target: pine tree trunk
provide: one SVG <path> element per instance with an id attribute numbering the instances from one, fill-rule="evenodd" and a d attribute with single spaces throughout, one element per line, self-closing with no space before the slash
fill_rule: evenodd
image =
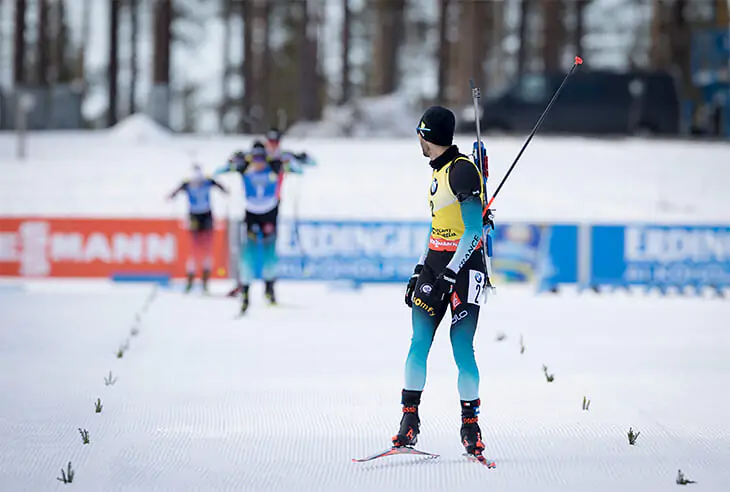
<path id="1" fill-rule="evenodd" d="M 66 51 L 68 47 L 68 37 L 69 33 L 67 20 L 66 0 L 56 0 L 53 5 L 52 14 L 53 23 L 52 42 L 52 47 L 51 78 L 50 76 L 51 83 L 67 82 L 71 81 L 73 68 L 67 66 L 67 62 Z"/>
<path id="2" fill-rule="evenodd" d="M 448 84 L 449 62 L 449 56 L 450 48 L 447 35 L 448 23 L 448 17 L 450 0 L 439 0 L 439 19 L 438 30 L 439 34 L 438 57 L 437 104 L 445 104 Z"/>
<path id="3" fill-rule="evenodd" d="M 316 89 L 312 116 L 314 120 L 319 120 L 322 116 L 324 100 L 326 99 L 327 86 L 327 81 L 321 70 L 320 63 L 320 34 L 322 27 L 326 25 L 326 0 L 316 0 L 315 16 L 314 23 L 313 35 L 310 40 L 312 53 L 313 65 L 313 83 Z"/>
<path id="4" fill-rule="evenodd" d="M 300 92 L 299 97 L 300 115 L 300 119 L 304 121 L 313 121 L 316 117 L 316 52 L 313 52 L 313 46 L 309 34 L 310 25 L 309 0 L 303 0 L 298 4 L 300 5 L 299 30 L 300 66 L 299 74 L 300 78 Z"/>
<path id="5" fill-rule="evenodd" d="M 37 20 L 36 39 L 37 60 L 36 61 L 36 82 L 42 86 L 48 86 L 49 82 L 49 63 L 50 59 L 49 54 L 50 41 L 49 32 L 49 6 L 47 0 L 37 0 L 38 16 Z"/>
<path id="6" fill-rule="evenodd" d="M 172 11 L 171 0 L 156 0 L 155 7 L 155 40 L 154 69 L 153 80 L 156 85 L 159 84 L 169 85 L 170 77 L 170 59 Z"/>
<path id="7" fill-rule="evenodd" d="M 405 0 L 377 0 L 376 7 L 377 24 L 379 28 L 379 34 L 375 39 L 376 48 L 375 61 L 377 67 L 376 92 L 379 95 L 392 93 L 397 89 L 398 81 L 398 56 L 404 30 L 404 20 Z"/>
<path id="8" fill-rule="evenodd" d="M 715 26 L 718 27 L 727 27 L 730 23 L 730 3 L 725 0 L 715 0 L 714 18 L 716 19 Z"/>
<path id="9" fill-rule="evenodd" d="M 218 115 L 219 125 L 219 131 L 226 133 L 225 120 L 230 99 L 229 88 L 230 60 L 230 55 L 231 47 L 230 43 L 231 37 L 231 24 L 233 17 L 233 0 L 223 0 L 223 48 L 222 52 L 223 56 L 223 70 L 221 80 L 221 96 Z"/>
<path id="10" fill-rule="evenodd" d="M 398 56 L 404 30 L 404 20 L 405 0 L 373 0 L 377 30 L 373 40 L 373 93 L 379 95 L 392 93 L 397 89 L 398 81 Z"/>
<path id="11" fill-rule="evenodd" d="M 691 27 L 687 19 L 687 0 L 676 0 L 672 6 L 671 22 L 672 26 L 670 40 L 672 67 L 680 76 L 685 97 L 692 97 L 696 94 L 689 93 L 694 89 L 692 84 L 691 55 Z"/>
<path id="12" fill-rule="evenodd" d="M 342 0 L 343 17 L 342 40 L 341 65 L 341 87 L 340 104 L 346 104 L 350 99 L 351 93 L 350 70 L 350 55 L 351 33 L 351 10 L 349 4 L 349 0 Z"/>
<path id="13" fill-rule="evenodd" d="M 91 10 L 91 0 L 83 0 L 82 9 L 81 42 L 78 48 L 78 62 L 77 73 L 81 80 L 82 84 L 81 84 L 83 93 L 85 96 L 88 86 L 88 79 L 86 75 L 86 50 L 90 42 Z"/>
<path id="14" fill-rule="evenodd" d="M 138 0 L 129 0 L 130 25 L 131 29 L 130 38 L 130 83 L 128 107 L 128 111 L 130 115 L 136 113 L 136 99 L 138 76 L 138 53 L 139 19 L 139 7 Z"/>
<path id="15" fill-rule="evenodd" d="M 667 58 L 664 43 L 664 33 L 666 26 L 666 20 L 665 2 L 662 0 L 653 0 L 652 5 L 651 39 L 650 52 L 650 66 L 654 69 L 661 69 L 666 68 Z"/>
<path id="16" fill-rule="evenodd" d="M 262 75 L 263 82 L 262 91 L 262 101 L 264 109 L 264 113 L 272 122 L 277 120 L 275 119 L 276 110 L 272 111 L 271 90 L 272 77 L 271 54 L 271 23 L 272 7 L 270 2 L 266 0 L 263 12 L 264 18 L 263 54 Z"/>
<path id="17" fill-rule="evenodd" d="M 27 5 L 26 0 L 16 0 L 15 17 L 14 55 L 13 59 L 14 73 L 13 77 L 15 86 L 20 86 L 25 84 L 26 80 L 26 74 L 25 70 L 26 66 L 25 53 L 26 11 Z"/>
<path id="18" fill-rule="evenodd" d="M 529 46 L 529 41 L 527 29 L 528 26 L 531 9 L 532 0 L 521 0 L 520 5 L 520 18 L 518 32 L 519 42 L 520 42 L 518 51 L 517 62 L 517 74 L 518 78 L 525 74 L 527 66 L 527 58 Z"/>
<path id="19" fill-rule="evenodd" d="M 110 127 L 117 123 L 118 112 L 117 108 L 118 86 L 118 40 L 119 14 L 120 4 L 119 0 L 110 0 L 109 5 L 110 20 L 109 37 L 108 82 L 108 98 L 107 125 Z"/>
<path id="20" fill-rule="evenodd" d="M 585 33 L 585 11 L 589 0 L 576 0 L 576 19 L 574 35 L 575 54 L 579 56 L 583 56 L 583 40 Z"/>
<path id="21" fill-rule="evenodd" d="M 64 69 L 64 44 L 65 42 L 63 29 L 64 5 L 64 0 L 57 0 L 53 5 L 51 12 L 51 20 L 52 28 L 50 38 L 52 50 L 50 68 L 50 74 L 49 78 L 52 84 L 56 84 L 61 80 Z"/>
<path id="22" fill-rule="evenodd" d="M 165 126 L 169 126 L 169 117 L 171 96 L 170 89 L 171 53 L 172 33 L 171 29 L 172 17 L 172 0 L 156 0 L 154 7 L 154 20 L 155 42 L 153 81 L 153 87 L 151 95 L 150 110 L 155 121 Z"/>
<path id="23" fill-rule="evenodd" d="M 561 69 L 561 57 L 563 49 L 565 45 L 565 31 L 563 23 L 564 7 L 563 0 L 542 0 L 543 26 L 542 55 L 544 71 L 552 72 L 559 72 Z"/>
<path id="24" fill-rule="evenodd" d="M 240 131 L 247 133 L 251 131 L 252 126 L 250 121 L 253 102 L 254 81 L 253 58 L 253 38 L 252 34 L 254 21 L 253 16 L 253 8 L 250 2 L 241 2 L 241 13 L 243 17 L 243 44 L 242 76 L 244 83 L 243 96 L 242 98 Z"/>
<path id="25" fill-rule="evenodd" d="M 255 78 L 253 98 L 254 114 L 253 131 L 257 133 L 264 132 L 272 119 L 272 113 L 270 109 L 270 73 L 271 69 L 270 50 L 270 33 L 271 3 L 266 0 L 254 0 L 254 36 L 253 43 L 255 66 L 254 72 Z"/>
<path id="26" fill-rule="evenodd" d="M 492 85 L 497 88 L 505 85 L 507 76 L 501 67 L 504 66 L 505 52 L 503 45 L 508 30 L 506 25 L 506 12 L 507 8 L 504 2 L 493 2 L 490 7 L 491 25 L 491 34 L 488 35 L 490 40 L 490 52 L 487 56 L 488 64 L 488 72 L 485 79 L 487 88 Z"/>
<path id="27" fill-rule="evenodd" d="M 461 0 L 459 18 L 459 37 L 456 49 L 456 54 L 458 61 L 457 70 L 452 71 L 455 100 L 453 101 L 459 105 L 464 105 L 471 101 L 471 94 L 469 88 L 469 80 L 473 79 L 477 87 L 483 88 L 485 81 L 483 64 L 491 48 L 491 39 L 490 34 L 493 30 L 493 16 L 494 2 L 474 2 L 470 0 Z"/>

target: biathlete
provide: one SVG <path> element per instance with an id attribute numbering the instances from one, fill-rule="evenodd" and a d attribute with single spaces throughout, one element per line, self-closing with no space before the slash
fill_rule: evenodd
<path id="1" fill-rule="evenodd" d="M 276 128 L 273 128 L 266 132 L 264 142 L 267 155 L 271 158 L 279 158 L 285 163 L 293 163 L 301 169 L 305 166 L 316 166 L 316 161 L 305 152 L 295 153 L 290 151 L 282 150 L 281 145 L 281 140 L 283 136 L 282 132 Z"/>
<path id="2" fill-rule="evenodd" d="M 255 273 L 259 248 L 263 249 L 262 268 L 261 274 L 265 284 L 265 296 L 270 304 L 276 304 L 275 285 L 278 259 L 276 251 L 278 213 L 284 174 L 288 172 L 300 174 L 302 170 L 299 160 L 282 156 L 276 157 L 269 154 L 264 143 L 256 141 L 250 152 L 236 152 L 229 161 L 228 165 L 220 169 L 215 173 L 236 172 L 241 175 L 246 199 L 244 226 L 241 242 L 238 285 L 231 294 L 241 293 L 241 314 L 245 313 L 249 306 L 249 289 Z"/>
<path id="3" fill-rule="evenodd" d="M 417 132 L 423 154 L 430 159 L 432 174 L 429 196 L 431 223 L 428 246 L 415 268 L 406 288 L 405 302 L 412 310 L 412 339 L 405 365 L 405 383 L 401 393 L 402 416 L 398 433 L 391 439 L 394 447 L 415 446 L 420 429 L 420 420 L 418 410 L 425 385 L 427 360 L 436 330 L 449 307 L 451 311 L 450 337 L 453 353 L 458 369 L 458 390 L 460 397 L 461 419 L 460 437 L 467 454 L 481 461 L 484 448 L 479 422 L 479 373 L 473 346 L 480 308 L 480 297 L 488 281 L 482 247 L 483 220 L 491 221 L 492 213 L 485 213 L 485 182 L 478 166 L 452 143 L 455 129 L 455 118 L 451 110 L 435 105 L 424 113 L 417 128 Z"/>
<path id="4" fill-rule="evenodd" d="M 192 287 L 198 267 L 202 267 L 201 277 L 203 289 L 206 293 L 212 268 L 213 228 L 214 224 L 211 206 L 210 192 L 213 187 L 220 189 L 223 193 L 228 194 L 227 190 L 218 182 L 204 175 L 200 166 L 196 164 L 193 168 L 193 177 L 182 182 L 178 188 L 168 195 L 168 199 L 172 200 L 181 192 L 185 192 L 188 198 L 189 206 L 189 228 L 191 243 L 190 254 L 186 263 L 187 284 L 185 289 L 188 293 Z"/>

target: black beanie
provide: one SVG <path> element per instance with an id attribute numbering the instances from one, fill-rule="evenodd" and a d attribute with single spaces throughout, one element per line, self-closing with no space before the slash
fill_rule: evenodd
<path id="1" fill-rule="evenodd" d="M 439 146 L 449 146 L 452 144 L 455 130 L 455 117 L 452 111 L 440 106 L 432 106 L 426 110 L 421 119 L 417 130 L 419 135 L 425 140 Z"/>

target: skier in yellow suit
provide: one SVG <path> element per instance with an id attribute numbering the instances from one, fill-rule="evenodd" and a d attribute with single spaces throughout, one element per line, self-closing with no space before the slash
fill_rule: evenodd
<path id="1" fill-rule="evenodd" d="M 485 198 L 484 182 L 479 167 L 453 144 L 455 115 L 445 107 L 433 106 L 424 113 L 416 130 L 424 156 L 429 158 L 433 171 L 429 194 L 429 205 L 431 212 L 431 227 L 428 246 L 415 268 L 406 290 L 405 301 L 412 310 L 412 323 L 413 335 L 405 366 L 405 384 L 401 394 L 402 416 L 399 430 L 392 440 L 395 447 L 416 445 L 420 427 L 418 409 L 425 384 L 427 359 L 437 328 L 449 307 L 451 311 L 450 335 L 454 358 L 458 367 L 458 389 L 460 397 L 462 423 L 460 435 L 467 454 L 482 459 L 483 444 L 478 419 L 480 403 L 479 392 L 479 373 L 474 353 L 473 344 L 480 308 L 479 301 L 487 279 L 482 247 L 482 229 Z"/>

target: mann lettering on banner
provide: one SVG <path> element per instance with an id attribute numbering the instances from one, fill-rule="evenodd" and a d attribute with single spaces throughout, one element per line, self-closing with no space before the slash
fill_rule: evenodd
<path id="1" fill-rule="evenodd" d="M 116 273 L 162 273 L 177 277 L 185 276 L 184 264 L 188 253 L 188 236 L 179 221 L 167 219 L 85 219 L 41 218 L 0 219 L 0 274 L 5 275 L 39 277 L 106 277 Z M 215 265 L 226 268 L 228 257 L 223 230 L 217 229 L 215 239 L 217 243 Z"/>
<path id="2" fill-rule="evenodd" d="M 21 224 L 19 228 L 19 244 L 23 246 L 19 251 L 20 274 L 24 276 L 47 276 L 50 272 L 50 263 L 47 258 L 45 252 L 47 248 L 49 236 L 49 226 L 46 222 L 36 221 L 29 221 Z"/>
<path id="3" fill-rule="evenodd" d="M 114 233 L 110 236 L 99 232 L 94 232 L 87 236 L 80 233 L 60 233 L 52 235 L 50 255 L 55 262 L 74 262 L 87 263 L 95 261 L 100 261 L 106 263 L 130 263 L 134 264 L 153 263 L 173 264 L 177 257 L 177 235 L 171 232 L 165 234 L 151 233 L 144 234 L 140 233 L 127 234 L 123 233 Z"/>

